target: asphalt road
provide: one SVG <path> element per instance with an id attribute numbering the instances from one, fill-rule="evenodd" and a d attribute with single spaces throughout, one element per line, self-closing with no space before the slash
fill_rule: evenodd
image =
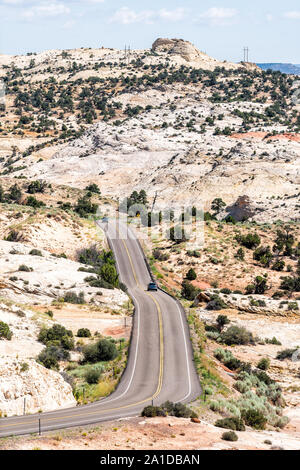
<path id="1" fill-rule="evenodd" d="M 83 406 L 34 415 L 0 419 L 0 437 L 28 434 L 39 432 L 39 421 L 42 432 L 77 426 L 81 426 L 125 417 L 138 416 L 144 407 L 152 403 L 159 405 L 167 400 L 178 402 L 188 403 L 200 395 L 201 389 L 198 377 L 194 366 L 192 349 L 189 337 L 189 331 L 185 316 L 177 302 L 165 293 L 161 291 L 148 293 L 146 288 L 151 280 L 142 250 L 132 231 L 123 224 L 116 225 L 113 221 L 103 226 L 115 255 L 121 281 L 126 285 L 135 305 L 135 313 L 132 338 L 128 360 L 128 364 L 117 390 L 110 396 L 98 402 Z"/>

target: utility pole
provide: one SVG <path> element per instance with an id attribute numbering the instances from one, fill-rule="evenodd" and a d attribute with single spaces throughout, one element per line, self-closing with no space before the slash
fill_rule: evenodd
<path id="1" fill-rule="evenodd" d="M 23 413 L 25 416 L 26 412 L 26 397 L 24 397 L 24 408 Z"/>
<path id="2" fill-rule="evenodd" d="M 244 47 L 243 52 L 244 50 L 244 62 L 249 62 L 249 47 Z"/>

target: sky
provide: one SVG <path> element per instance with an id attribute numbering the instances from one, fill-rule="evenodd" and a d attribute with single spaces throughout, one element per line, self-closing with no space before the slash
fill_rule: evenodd
<path id="1" fill-rule="evenodd" d="M 115 0 L 0 0 L 0 54 L 21 54 L 52 49 L 67 49 L 83 47 L 109 47 L 122 49 L 128 44 L 133 49 L 150 48 L 155 39 L 159 37 L 180 38 L 191 41 L 201 50 L 218 59 L 237 62 L 243 59 L 243 47 L 249 47 L 249 60 L 253 62 L 289 62 L 300 64 L 299 34 L 300 30 L 300 0 L 255 0 L 243 2 L 239 0 L 155 0 L 147 1 L 129 0 L 125 1 Z"/>

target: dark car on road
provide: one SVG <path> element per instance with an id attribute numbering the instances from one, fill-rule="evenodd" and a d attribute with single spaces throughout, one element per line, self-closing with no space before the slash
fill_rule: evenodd
<path id="1" fill-rule="evenodd" d="M 158 291 L 158 288 L 156 283 L 154 282 L 150 282 L 152 283 L 149 283 L 148 287 L 148 291 Z"/>

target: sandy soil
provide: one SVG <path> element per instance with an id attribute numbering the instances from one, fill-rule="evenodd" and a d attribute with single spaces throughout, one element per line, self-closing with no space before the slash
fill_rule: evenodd
<path id="1" fill-rule="evenodd" d="M 240 439 L 236 442 L 228 442 L 221 439 L 224 430 L 216 427 L 204 421 L 197 423 L 192 423 L 187 419 L 169 418 L 157 418 L 149 419 L 137 418 L 107 423 L 94 427 L 51 433 L 41 437 L 28 437 L 4 439 L 0 440 L 0 450 L 38 450 L 69 450 L 73 449 L 80 450 L 142 450 L 234 450 L 238 449 L 253 450 L 266 450 L 279 447 L 289 450 L 295 450 L 300 448 L 300 430 L 294 431 L 292 437 L 288 429 L 284 432 L 268 431 L 253 432 L 249 431 L 237 433 Z M 265 444 L 266 439 L 272 444 Z"/>

